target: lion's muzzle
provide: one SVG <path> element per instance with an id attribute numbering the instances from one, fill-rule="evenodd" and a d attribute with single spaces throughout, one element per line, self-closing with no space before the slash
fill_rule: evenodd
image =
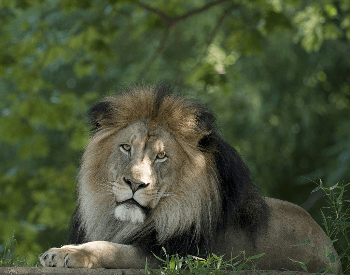
<path id="1" fill-rule="evenodd" d="M 145 183 L 135 179 L 131 179 L 123 177 L 123 181 L 129 186 L 133 193 L 134 194 L 137 190 L 142 189 L 147 187 L 150 183 Z"/>

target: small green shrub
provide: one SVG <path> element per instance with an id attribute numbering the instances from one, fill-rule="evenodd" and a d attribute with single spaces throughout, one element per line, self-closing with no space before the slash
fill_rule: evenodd
<path id="1" fill-rule="evenodd" d="M 322 215 L 324 228 L 327 235 L 332 241 L 339 255 L 337 258 L 331 253 L 324 252 L 331 264 L 335 263 L 339 258 L 342 262 L 342 270 L 343 274 L 348 274 L 350 270 L 350 244 L 349 240 L 350 232 L 350 197 L 345 195 L 349 190 L 350 183 L 343 185 L 338 183 L 330 187 L 324 187 L 321 180 L 319 186 L 313 190 L 312 193 L 321 189 L 325 192 L 327 201 L 329 206 L 322 207 L 321 212 Z"/>
<path id="2" fill-rule="evenodd" d="M 223 256 L 218 256 L 214 254 L 208 256 L 206 259 L 190 255 L 187 255 L 187 257 L 179 257 L 179 255 L 171 255 L 166 254 L 166 250 L 163 248 L 166 255 L 165 259 L 162 259 L 154 255 L 157 259 L 163 263 L 163 268 L 162 266 L 159 270 L 155 270 L 148 268 L 148 263 L 146 263 L 145 274 L 149 274 L 146 272 L 151 272 L 151 274 L 167 275 L 178 274 L 194 274 L 198 275 L 205 274 L 211 274 L 215 275 L 220 274 L 226 274 L 234 272 L 239 272 L 242 270 L 256 270 L 256 266 L 251 262 L 254 259 L 259 258 L 264 255 L 264 253 L 246 258 L 244 251 L 240 254 L 230 260 L 226 261 L 222 260 Z M 244 259 L 236 261 L 236 259 L 242 254 Z"/>
<path id="3" fill-rule="evenodd" d="M 16 240 L 13 236 L 9 243 L 8 243 L 4 245 L 0 245 L 0 266 L 29 266 L 31 265 L 27 263 L 30 262 L 34 262 L 29 260 L 28 256 L 24 258 L 18 256 L 14 256 L 14 251 L 17 245 L 17 241 Z M 39 259 L 37 259 L 35 266 L 37 266 L 40 264 Z"/>

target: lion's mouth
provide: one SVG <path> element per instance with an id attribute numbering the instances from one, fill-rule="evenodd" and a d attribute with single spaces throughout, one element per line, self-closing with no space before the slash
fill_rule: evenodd
<path id="1" fill-rule="evenodd" d="M 120 205 L 125 205 L 125 207 L 130 208 L 134 207 L 132 206 L 137 206 L 141 208 L 142 210 L 146 210 L 148 208 L 143 206 L 142 205 L 135 200 L 135 199 L 132 198 L 121 202 L 116 202 L 118 207 Z"/>
<path id="2" fill-rule="evenodd" d="M 115 211 L 115 217 L 120 220 L 125 221 L 130 221 L 133 223 L 141 223 L 145 220 L 147 213 L 151 210 L 149 207 L 145 207 L 141 205 L 135 200 L 132 198 L 121 202 L 116 202 L 117 205 Z"/>
<path id="3" fill-rule="evenodd" d="M 135 199 L 131 198 L 132 199 L 129 199 L 119 203 L 118 204 L 134 205 L 136 205 L 142 208 L 143 206 L 138 203 Z"/>

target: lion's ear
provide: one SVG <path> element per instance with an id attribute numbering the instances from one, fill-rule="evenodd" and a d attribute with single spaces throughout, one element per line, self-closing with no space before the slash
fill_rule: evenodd
<path id="1" fill-rule="evenodd" d="M 198 128 L 199 128 L 201 133 L 200 138 L 198 142 L 198 148 L 201 150 L 207 150 L 211 147 L 215 146 L 216 137 L 215 130 L 215 122 L 216 118 L 214 114 L 203 106 L 201 106 L 201 110 L 200 113 L 197 118 L 197 122 Z"/>
<path id="2" fill-rule="evenodd" d="M 93 125 L 95 130 L 99 128 L 103 125 L 103 121 L 107 118 L 109 117 L 111 111 L 110 110 L 111 103 L 108 101 L 103 101 L 99 103 L 98 103 L 91 108 L 88 113 L 88 116 L 92 125 Z"/>
<path id="3" fill-rule="evenodd" d="M 216 141 L 215 134 L 211 133 L 209 133 L 201 138 L 198 143 L 198 149 L 203 152 L 207 151 L 211 151 L 214 146 L 216 145 Z"/>

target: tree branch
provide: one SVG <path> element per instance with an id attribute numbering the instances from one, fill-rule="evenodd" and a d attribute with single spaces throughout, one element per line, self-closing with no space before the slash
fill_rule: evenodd
<path id="1" fill-rule="evenodd" d="M 219 19 L 215 27 L 212 31 L 210 35 L 208 36 L 207 43 L 206 43 L 207 45 L 206 50 L 210 44 L 211 44 L 214 39 L 215 35 L 217 31 L 221 25 L 224 19 L 227 15 L 229 11 L 227 10 L 225 11 L 224 11 L 222 15 Z"/>
<path id="2" fill-rule="evenodd" d="M 160 16 L 165 24 L 169 26 L 172 26 L 178 22 L 178 21 L 186 19 L 191 16 L 202 12 L 211 8 L 211 7 L 224 3 L 232 1 L 230 0 L 219 0 L 219 1 L 211 3 L 208 4 L 198 9 L 193 10 L 181 16 L 175 17 L 171 17 L 167 14 L 166 13 L 153 8 L 143 3 L 139 3 L 139 6 L 151 12 L 156 13 Z"/>
<path id="3" fill-rule="evenodd" d="M 158 14 L 162 19 L 165 24 L 169 26 L 170 25 L 173 23 L 169 21 L 172 21 L 171 17 L 167 14 L 161 11 L 155 9 L 143 3 L 139 3 L 138 5 L 143 8 L 151 12 Z"/>
<path id="4" fill-rule="evenodd" d="M 201 64 L 202 60 L 206 54 L 208 50 L 209 47 L 213 41 L 215 37 L 217 31 L 221 25 L 224 19 L 232 8 L 237 7 L 235 6 L 234 6 L 229 9 L 225 10 L 219 19 L 216 25 L 208 37 L 206 42 L 205 49 L 199 56 L 195 65 L 193 68 L 194 71 L 200 64 Z"/>
<path id="5" fill-rule="evenodd" d="M 198 9 L 192 10 L 181 16 L 175 17 L 171 17 L 166 13 L 151 7 L 149 5 L 140 2 L 138 5 L 148 11 L 158 14 L 162 20 L 167 26 L 166 30 L 164 32 L 163 37 L 160 44 L 158 48 L 155 52 L 150 60 L 145 67 L 140 73 L 139 80 L 141 80 L 155 61 L 162 51 L 165 45 L 169 35 L 171 27 L 173 27 L 176 23 L 189 17 L 193 15 L 198 14 L 204 11 L 209 9 L 214 6 L 231 1 L 232 0 L 220 0 L 216 2 L 210 3 Z M 209 43 L 213 38 L 217 30 L 221 24 L 226 15 L 227 15 L 228 11 L 225 11 L 219 20 L 216 26 L 209 37 Z"/>
<path id="6" fill-rule="evenodd" d="M 186 14 L 185 15 L 174 18 L 175 21 L 177 22 L 177 21 L 185 19 L 191 16 L 202 12 L 209 9 L 214 6 L 224 3 L 229 2 L 231 2 L 231 0 L 221 0 L 217 2 L 210 3 L 206 5 L 201 8 L 194 10 L 190 11 Z"/>

